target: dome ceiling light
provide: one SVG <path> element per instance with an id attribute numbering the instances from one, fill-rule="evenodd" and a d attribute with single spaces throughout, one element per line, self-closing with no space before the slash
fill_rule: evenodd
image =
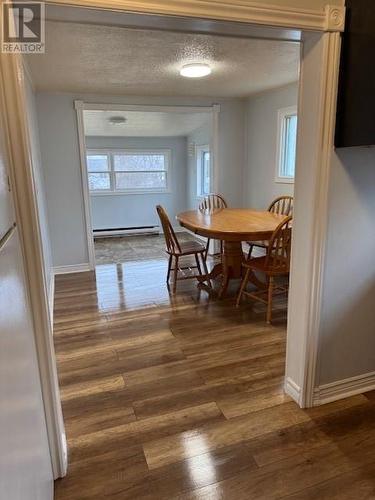
<path id="1" fill-rule="evenodd" d="M 212 71 L 211 67 L 207 64 L 201 63 L 196 63 L 192 64 L 188 64 L 183 66 L 180 71 L 180 75 L 184 77 L 191 78 L 201 78 L 209 75 L 213 72 Z"/>
<path id="2" fill-rule="evenodd" d="M 112 116 L 108 118 L 109 123 L 112 125 L 116 125 L 116 126 L 120 125 L 124 125 L 127 121 L 127 120 L 125 117 L 121 116 Z"/>

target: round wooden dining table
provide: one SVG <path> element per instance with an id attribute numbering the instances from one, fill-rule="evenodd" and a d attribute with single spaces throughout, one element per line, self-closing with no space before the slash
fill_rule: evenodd
<path id="1" fill-rule="evenodd" d="M 222 209 L 186 211 L 177 215 L 177 219 L 182 226 L 196 234 L 209 238 L 223 241 L 223 250 L 221 262 L 215 265 L 209 274 L 198 278 L 201 283 L 210 281 L 222 275 L 222 282 L 219 294 L 222 298 L 226 293 L 230 279 L 237 279 L 242 277 L 242 263 L 245 258 L 242 248 L 242 241 L 258 241 L 269 240 L 277 226 L 285 219 L 285 215 L 280 215 L 266 211 L 261 211 L 250 209 L 222 208 Z M 254 274 L 252 281 L 259 287 L 260 283 Z"/>

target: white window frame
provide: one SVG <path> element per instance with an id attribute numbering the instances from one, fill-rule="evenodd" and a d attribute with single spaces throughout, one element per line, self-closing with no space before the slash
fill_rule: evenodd
<path id="1" fill-rule="evenodd" d="M 283 170 L 284 152 L 285 147 L 286 119 L 287 118 L 294 115 L 297 115 L 297 107 L 296 105 L 279 109 L 278 114 L 277 137 L 277 148 L 276 163 L 275 182 L 280 183 L 293 184 L 295 181 L 295 176 L 291 177 L 284 176 L 280 175 Z"/>
<path id="2" fill-rule="evenodd" d="M 202 168 L 203 164 L 202 163 L 203 158 L 203 154 L 207 152 L 210 153 L 210 189 L 212 192 L 212 162 L 211 149 L 209 144 L 200 145 L 196 146 L 196 162 L 197 184 L 197 198 L 203 198 L 210 193 L 203 193 L 202 188 L 203 181 L 202 180 L 202 174 L 203 176 Z"/>
<path id="3" fill-rule="evenodd" d="M 109 174 L 110 180 L 110 189 L 108 190 L 90 190 L 90 186 L 89 189 L 90 195 L 96 194 L 111 193 L 112 193 L 113 189 L 112 183 L 111 166 L 111 158 L 108 150 L 93 150 L 91 149 L 86 151 L 86 164 L 88 179 L 89 179 L 91 173 L 104 173 Z M 89 172 L 87 158 L 90 155 L 105 155 L 107 156 L 108 170 L 104 171 L 97 171 Z"/>
<path id="4" fill-rule="evenodd" d="M 110 179 L 110 189 L 106 190 L 89 190 L 90 196 L 96 196 L 138 194 L 169 193 L 171 192 L 171 176 L 172 154 L 171 149 L 133 149 L 129 148 L 123 149 L 101 148 L 97 149 L 88 148 L 86 151 L 86 159 L 88 155 L 107 155 L 109 160 L 109 170 L 101 172 L 88 172 L 87 161 L 86 164 L 88 178 L 90 173 L 109 173 Z M 115 171 L 114 166 L 114 156 L 118 154 L 163 154 L 165 158 L 166 171 L 166 187 L 158 189 L 153 188 L 131 189 L 116 189 L 115 184 L 115 173 L 122 172 L 124 171 Z"/>

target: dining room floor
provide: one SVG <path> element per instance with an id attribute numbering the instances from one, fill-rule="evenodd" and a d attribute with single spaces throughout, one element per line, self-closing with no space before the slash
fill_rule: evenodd
<path id="1" fill-rule="evenodd" d="M 273 326 L 265 325 L 263 306 L 244 302 L 238 309 L 234 305 L 235 282 L 226 300 L 219 300 L 197 289 L 195 281 L 178 282 L 177 295 L 171 295 L 165 283 L 167 263 L 164 256 L 97 265 L 95 272 L 56 276 L 54 336 L 63 409 L 69 449 L 68 476 L 55 482 L 56 500 L 112 499 L 125 500 L 219 499 L 238 500 L 287 498 L 292 499 L 375 499 L 375 394 L 369 393 L 308 410 L 300 409 L 283 391 L 286 338 L 286 303 L 282 298 L 277 302 Z"/>
<path id="2" fill-rule="evenodd" d="M 153 234 L 147 235 L 133 235 L 118 237 L 96 238 L 94 242 L 95 254 L 95 260 L 98 265 L 102 264 L 119 263 L 131 261 L 140 261 L 165 258 L 165 240 L 163 235 Z M 196 240 L 194 236 L 187 232 L 179 232 L 178 237 L 181 242 Z"/>

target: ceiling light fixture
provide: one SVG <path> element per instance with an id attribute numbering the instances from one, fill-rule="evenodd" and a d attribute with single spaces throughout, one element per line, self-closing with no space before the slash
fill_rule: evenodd
<path id="1" fill-rule="evenodd" d="M 121 116 L 112 116 L 108 118 L 109 123 L 112 125 L 121 125 L 125 124 L 127 120 L 125 117 Z"/>
<path id="2" fill-rule="evenodd" d="M 192 64 L 188 64 L 183 66 L 180 71 L 180 75 L 185 77 L 192 78 L 199 78 L 204 77 L 209 75 L 212 71 L 211 67 L 207 64 L 201 63 L 196 63 Z"/>

